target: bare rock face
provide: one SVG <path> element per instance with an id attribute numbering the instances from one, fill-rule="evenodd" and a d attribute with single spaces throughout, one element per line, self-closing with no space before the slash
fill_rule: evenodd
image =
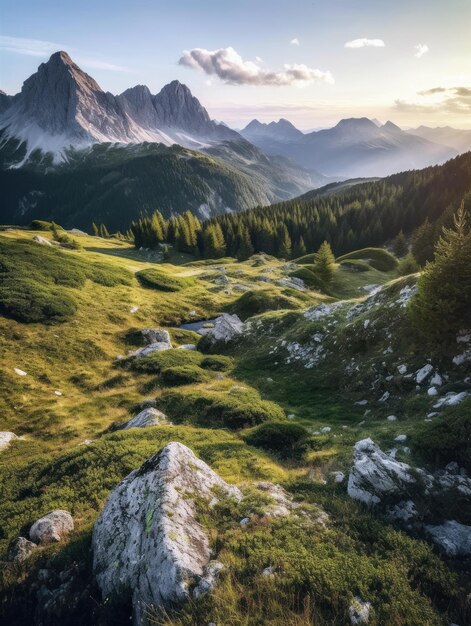
<path id="1" fill-rule="evenodd" d="M 132 597 L 135 624 L 145 624 L 145 614 L 151 607 L 179 605 L 189 598 L 189 585 L 209 574 L 206 568 L 210 560 L 209 542 L 204 530 L 197 521 L 194 495 L 214 503 L 218 492 L 241 499 L 241 492 L 235 487 L 229 486 L 208 466 L 196 457 L 192 451 L 181 443 L 175 442 L 169 444 L 126 477 L 111 494 L 94 528 L 92 542 L 94 572 L 104 598 L 117 594 Z"/>
<path id="2" fill-rule="evenodd" d="M 426 531 L 430 536 L 434 543 L 438 545 L 447 555 L 454 557 L 466 557 L 471 555 L 471 526 L 464 525 L 454 520 L 449 520 L 439 525 L 430 525 L 426 526 Z"/>
<path id="3" fill-rule="evenodd" d="M 13 432 L 7 431 L 1 431 L 0 434 L 0 451 L 4 450 L 9 447 L 10 443 L 14 440 L 18 438 Z"/>
<path id="4" fill-rule="evenodd" d="M 8 560 L 20 563 L 26 560 L 30 555 L 38 546 L 24 537 L 17 537 L 10 545 L 8 551 Z"/>
<path id="5" fill-rule="evenodd" d="M 139 428 L 150 427 L 169 423 L 167 416 L 162 412 L 155 408 L 151 407 L 144 409 L 137 415 L 125 424 L 124 429 Z"/>
<path id="6" fill-rule="evenodd" d="M 74 522 L 70 513 L 63 510 L 56 510 L 39 519 L 32 525 L 29 533 L 31 541 L 37 544 L 44 545 L 62 541 L 74 528 Z"/>

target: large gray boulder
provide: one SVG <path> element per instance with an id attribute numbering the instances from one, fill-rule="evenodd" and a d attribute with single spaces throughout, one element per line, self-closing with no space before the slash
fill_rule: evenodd
<path id="1" fill-rule="evenodd" d="M 162 412 L 155 408 L 151 407 L 144 409 L 133 418 L 124 425 L 123 429 L 140 428 L 156 426 L 162 424 L 168 424 L 168 419 L 166 415 Z"/>
<path id="2" fill-rule="evenodd" d="M 219 493 L 241 499 L 241 492 L 235 487 L 229 486 L 207 465 L 195 456 L 193 452 L 181 443 L 172 442 L 130 474 L 114 489 L 94 527 L 92 542 L 94 572 L 103 597 L 128 595 L 133 602 L 134 623 L 139 625 L 146 622 L 146 614 L 152 607 L 180 605 L 189 598 L 189 587 L 207 574 L 206 568 L 211 558 L 208 537 L 198 521 L 194 496 L 207 501 L 208 505 L 215 504 Z"/>
<path id="3" fill-rule="evenodd" d="M 348 492 L 349 496 L 370 506 L 378 505 L 385 497 L 406 493 L 412 484 L 416 483 L 416 479 L 411 472 L 411 468 L 408 464 L 397 461 L 393 457 L 386 454 L 369 438 L 356 442 L 354 449 L 354 458 L 348 481 Z"/>
<path id="4" fill-rule="evenodd" d="M 455 557 L 459 556 L 466 557 L 471 555 L 471 526 L 462 524 L 454 520 L 449 520 L 439 525 L 429 525 L 425 527 L 426 531 L 430 536 L 433 542 L 437 544 L 444 552 L 450 556 Z"/>
<path id="5" fill-rule="evenodd" d="M 74 522 L 70 513 L 63 510 L 56 510 L 39 519 L 31 526 L 29 533 L 31 541 L 37 544 L 44 545 L 62 541 L 74 528 Z"/>
<path id="6" fill-rule="evenodd" d="M 214 342 L 222 342 L 226 343 L 235 339 L 243 334 L 244 324 L 236 314 L 232 315 L 224 313 L 219 317 L 215 319 L 213 327 L 207 330 L 206 334 L 204 335 Z"/>

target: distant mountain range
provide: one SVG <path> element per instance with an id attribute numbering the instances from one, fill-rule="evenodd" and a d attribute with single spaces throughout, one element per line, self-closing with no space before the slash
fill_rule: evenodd
<path id="1" fill-rule="evenodd" d="M 339 178 L 385 176 L 400 171 L 411 169 L 419 169 L 430 165 L 442 163 L 458 154 L 459 150 L 448 143 L 444 145 L 417 133 L 404 131 L 390 121 L 383 125 L 376 121 L 365 117 L 344 119 L 332 128 L 304 134 L 285 119 L 265 124 L 253 119 L 241 132 L 242 136 L 268 154 L 281 155 L 292 160 L 304 168 L 316 170 L 327 176 Z"/>
<path id="2" fill-rule="evenodd" d="M 138 85 L 116 95 L 103 91 L 93 78 L 81 70 L 65 52 L 57 52 L 24 82 L 21 92 L 11 97 L 0 90 L 0 221 L 4 223 L 25 223 L 33 217 L 56 220 L 67 226 L 90 228 L 91 222 L 104 222 L 111 228 L 123 228 L 140 213 L 160 209 L 165 216 L 190 209 L 203 218 L 293 198 L 315 188 L 351 177 L 376 177 L 399 171 L 440 163 L 454 156 L 470 144 L 460 130 L 420 128 L 406 132 L 390 122 L 383 124 L 366 118 L 342 120 L 333 128 L 304 134 L 286 119 L 264 124 L 254 120 L 240 133 L 210 118 L 206 110 L 185 85 L 173 80 L 154 96 L 146 86 Z"/>

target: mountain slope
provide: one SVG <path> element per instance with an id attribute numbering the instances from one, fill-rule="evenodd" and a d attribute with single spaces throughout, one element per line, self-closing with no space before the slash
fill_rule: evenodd
<path id="1" fill-rule="evenodd" d="M 409 129 L 407 133 L 438 143 L 452 147 L 460 153 L 471 150 L 471 130 L 456 129 L 449 126 L 433 128 L 425 126 L 421 126 L 414 129 Z"/>
<path id="2" fill-rule="evenodd" d="M 286 156 L 305 168 L 319 171 L 326 175 L 349 177 L 374 176 L 385 176 L 401 170 L 420 168 L 442 162 L 456 155 L 456 150 L 409 134 L 390 122 L 380 126 L 367 118 L 353 118 L 342 120 L 333 128 L 305 134 L 293 132 L 294 126 L 288 133 L 286 123 L 283 119 L 277 124 L 261 124 L 255 121 L 250 123 L 241 133 L 244 137 L 269 154 L 277 154 Z"/>

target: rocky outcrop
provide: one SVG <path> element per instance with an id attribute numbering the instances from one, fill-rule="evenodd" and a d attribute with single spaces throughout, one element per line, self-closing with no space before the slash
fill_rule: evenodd
<path id="1" fill-rule="evenodd" d="M 18 537 L 12 541 L 9 547 L 7 555 L 8 560 L 11 561 L 20 563 L 26 560 L 37 547 L 37 545 L 24 537 Z"/>
<path id="2" fill-rule="evenodd" d="M 204 578 L 211 554 L 207 535 L 197 520 L 195 497 L 214 505 L 218 494 L 242 498 L 239 490 L 226 484 L 212 469 L 194 455 L 192 451 L 180 443 L 175 442 L 168 445 L 125 478 L 111 494 L 94 528 L 92 541 L 94 569 L 97 581 L 104 598 L 118 594 L 126 594 L 132 599 L 135 625 L 145 623 L 145 611 L 157 606 L 176 606 L 188 599 L 191 584 Z"/>
<path id="3" fill-rule="evenodd" d="M 137 415 L 126 423 L 123 427 L 123 429 L 139 428 L 150 427 L 169 423 L 167 416 L 162 412 L 155 408 L 150 407 L 144 409 Z"/>
<path id="4" fill-rule="evenodd" d="M 63 510 L 56 510 L 39 519 L 31 526 L 29 533 L 31 541 L 40 545 L 44 545 L 62 541 L 74 528 L 74 522 L 70 513 Z"/>
<path id="5" fill-rule="evenodd" d="M 349 607 L 349 616 L 351 624 L 356 626 L 357 625 L 366 624 L 370 621 L 371 605 L 369 602 L 363 602 L 361 598 L 355 597 L 353 601 Z"/>
<path id="6" fill-rule="evenodd" d="M 219 317 L 215 319 L 213 327 L 208 330 L 204 335 L 212 342 L 220 342 L 227 343 L 237 338 L 243 334 L 244 324 L 237 315 L 232 315 L 224 313 Z"/>
<path id="7" fill-rule="evenodd" d="M 19 438 L 12 432 L 8 431 L 1 431 L 0 434 L 0 451 L 4 450 L 9 447 L 10 443 L 14 440 Z"/>

